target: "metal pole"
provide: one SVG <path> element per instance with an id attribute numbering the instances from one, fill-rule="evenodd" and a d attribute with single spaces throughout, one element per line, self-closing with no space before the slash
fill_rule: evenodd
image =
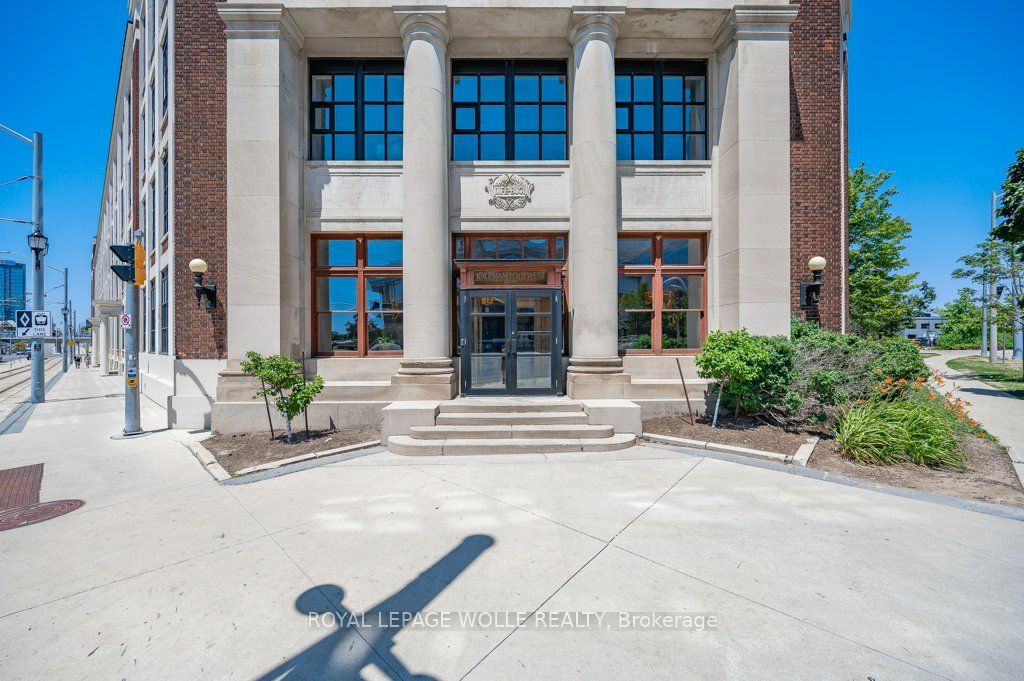
<path id="1" fill-rule="evenodd" d="M 988 350 L 988 289 L 987 280 L 983 278 L 981 286 L 982 330 L 982 337 L 980 350 L 980 354 L 983 358 Z"/>
<path id="2" fill-rule="evenodd" d="M 68 344 L 69 336 L 68 313 L 69 312 L 68 301 L 68 268 L 64 268 L 64 301 L 62 313 L 63 315 L 63 328 L 62 339 L 63 343 L 62 352 L 62 369 L 63 373 L 67 373 L 68 369 L 69 356 L 69 348 Z"/>
<path id="3" fill-rule="evenodd" d="M 33 132 L 33 183 L 32 187 L 34 235 L 43 235 L 43 142 L 41 133 Z M 33 338 L 31 349 L 31 403 L 41 403 L 45 401 L 44 348 L 43 343 Z M 33 311 L 44 311 L 44 255 L 42 250 L 34 250 L 33 297 Z"/>
<path id="4" fill-rule="evenodd" d="M 998 360 L 998 316 L 997 312 L 998 298 L 996 272 L 993 272 L 992 280 L 989 284 L 989 290 L 991 297 L 991 306 L 989 314 L 989 322 L 990 326 L 989 335 L 989 359 L 990 363 L 996 363 Z M 991 199 L 991 227 L 994 231 L 996 218 L 995 214 L 996 210 L 996 193 L 993 191 Z"/>
<path id="5" fill-rule="evenodd" d="M 132 282 L 126 282 L 125 289 L 125 312 L 130 318 L 130 323 L 124 334 L 125 352 L 124 356 L 125 376 L 125 424 L 123 435 L 127 436 L 141 434 L 140 397 L 138 370 L 138 332 L 141 327 L 138 312 L 138 304 L 139 290 Z M 133 242 L 141 241 L 142 236 L 142 230 L 136 230 Z"/>

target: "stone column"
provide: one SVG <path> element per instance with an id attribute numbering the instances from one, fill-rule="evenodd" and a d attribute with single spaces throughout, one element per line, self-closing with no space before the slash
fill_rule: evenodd
<path id="1" fill-rule="evenodd" d="M 95 368 L 100 367 L 100 361 L 98 349 L 99 347 L 99 326 L 103 323 L 103 318 L 99 316 L 93 316 L 88 319 L 91 327 L 90 365 Z"/>
<path id="2" fill-rule="evenodd" d="M 623 372 L 617 344 L 617 234 L 619 223 L 615 112 L 615 74 L 614 51 L 619 19 L 625 10 L 574 10 L 568 38 L 573 47 L 572 145 L 570 156 L 571 188 L 571 230 L 569 242 L 569 295 L 572 342 L 566 392 L 573 397 L 621 397 L 628 378 Z"/>
<path id="3" fill-rule="evenodd" d="M 400 386 L 399 399 L 447 399 L 454 396 L 456 387 L 451 355 L 451 268 L 448 205 L 448 100 L 446 48 L 450 36 L 446 9 L 396 9 L 395 13 L 404 42 L 404 62 L 403 223 L 404 357 L 393 383 Z"/>
<path id="4" fill-rule="evenodd" d="M 743 328 L 762 335 L 789 334 L 790 323 L 790 149 L 789 26 L 797 14 L 797 5 L 738 6 L 716 36 L 717 71 L 712 94 L 713 118 L 720 122 L 713 148 L 718 188 L 718 212 L 715 241 L 714 318 L 718 327 L 729 330 Z"/>
<path id="5" fill-rule="evenodd" d="M 298 357 L 306 334 L 303 312 L 307 304 L 308 239 L 302 219 L 303 192 L 305 91 L 301 54 L 304 38 L 288 12 L 279 4 L 222 4 L 217 9 L 225 24 L 226 50 L 226 126 L 227 188 L 226 263 L 210 263 L 214 278 L 227 284 L 227 345 L 230 373 L 248 350 Z"/>
<path id="6" fill-rule="evenodd" d="M 110 317 L 105 315 L 100 317 L 99 332 L 99 343 L 97 353 L 99 357 L 99 365 L 101 375 L 106 375 L 110 373 L 109 342 L 109 336 L 108 325 Z"/>

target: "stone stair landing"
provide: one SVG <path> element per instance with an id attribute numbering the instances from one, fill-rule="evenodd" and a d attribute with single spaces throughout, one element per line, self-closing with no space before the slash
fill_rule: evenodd
<path id="1" fill-rule="evenodd" d="M 593 422 L 600 419 L 600 409 L 588 410 L 586 402 L 562 398 L 509 397 L 505 398 L 461 398 L 439 403 L 434 412 L 432 425 L 410 425 L 407 434 L 390 435 L 387 440 L 390 451 L 404 455 L 460 455 L 483 454 L 584 452 L 610 451 L 628 448 L 636 444 L 636 433 L 616 433 L 613 425 Z"/>

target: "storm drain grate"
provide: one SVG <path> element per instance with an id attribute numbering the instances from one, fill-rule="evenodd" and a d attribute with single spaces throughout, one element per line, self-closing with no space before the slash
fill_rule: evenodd
<path id="1" fill-rule="evenodd" d="M 56 518 L 82 507 L 85 502 L 81 500 L 70 499 L 38 503 L 23 507 L 0 512 L 0 531 L 18 528 Z"/>
<path id="2" fill-rule="evenodd" d="M 85 501 L 71 499 L 39 503 L 44 464 L 34 464 L 15 468 L 0 470 L 0 531 L 22 527 L 58 517 L 82 507 Z"/>

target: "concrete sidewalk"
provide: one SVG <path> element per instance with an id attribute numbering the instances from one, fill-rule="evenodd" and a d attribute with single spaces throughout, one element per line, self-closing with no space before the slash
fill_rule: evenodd
<path id="1" fill-rule="evenodd" d="M 533 679 L 840 679 L 1019 678 L 1024 633 L 1024 523 L 749 466 L 646 447 L 605 454 L 413 458 L 381 453 L 246 484 L 217 485 L 173 434 L 163 431 L 132 442 L 108 439 L 121 428 L 120 380 L 84 371 L 63 378 L 18 434 L 0 436 L 1 468 L 45 462 L 41 499 L 84 498 L 85 508 L 41 524 L 0 533 L 0 678 L 6 679 Z M 389 613 L 436 613 L 430 625 L 383 626 Z M 348 612 L 374 615 L 353 628 L 314 626 Z M 144 426 L 160 423 L 159 412 L 144 406 Z M 480 613 L 494 613 L 497 619 L 466 621 Z"/>
<path id="2" fill-rule="evenodd" d="M 940 370 L 951 383 L 943 388 L 948 391 L 955 389 L 958 396 L 970 403 L 969 413 L 1006 446 L 1023 485 L 1024 483 L 1024 401 L 981 381 L 974 380 L 961 372 L 947 366 L 947 362 L 954 358 L 978 354 L 977 350 L 965 351 L 941 351 L 938 356 L 926 358 L 925 362 L 931 368 Z"/>

